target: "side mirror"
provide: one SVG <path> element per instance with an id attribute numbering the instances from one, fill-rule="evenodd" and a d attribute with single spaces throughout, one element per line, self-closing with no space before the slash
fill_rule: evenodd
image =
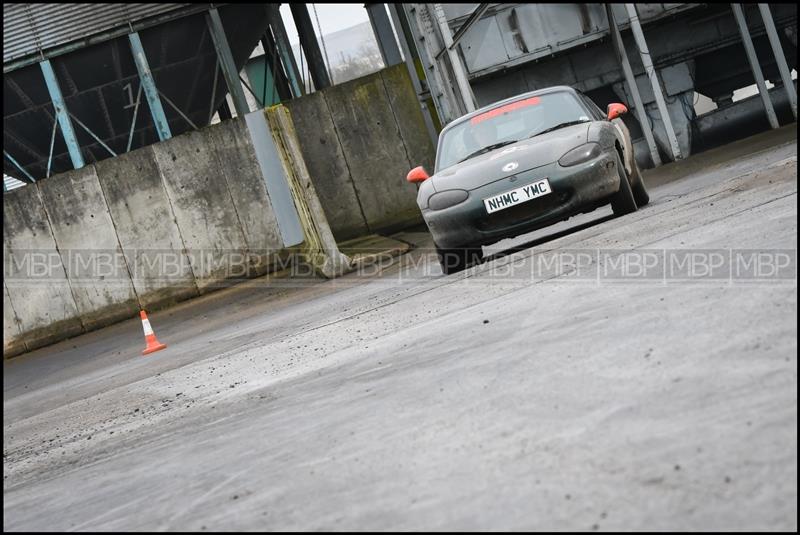
<path id="1" fill-rule="evenodd" d="M 418 166 L 410 171 L 407 175 L 406 179 L 409 182 L 417 184 L 426 180 L 430 177 L 422 166 Z"/>
<path id="2" fill-rule="evenodd" d="M 624 104 L 618 103 L 610 103 L 607 108 L 607 119 L 612 120 L 628 112 L 627 108 Z"/>

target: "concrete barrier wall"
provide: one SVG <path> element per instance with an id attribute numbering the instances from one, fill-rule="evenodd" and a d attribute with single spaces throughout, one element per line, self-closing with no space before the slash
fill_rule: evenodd
<path id="1" fill-rule="evenodd" d="M 324 265 L 326 276 L 340 272 L 335 241 L 402 228 L 422 220 L 415 202 L 416 188 L 404 180 L 409 169 L 419 164 L 432 168 L 434 152 L 405 66 L 401 65 L 289 102 L 296 133 L 289 127 L 254 146 L 253 121 L 267 120 L 261 112 L 212 126 L 4 193 L 4 356 L 10 356 L 135 316 L 139 308 L 153 309 L 202 294 L 231 280 L 265 274 L 277 259 L 284 263 L 290 247 L 314 234 L 319 239 L 312 245 L 331 261 Z M 276 188 L 276 173 L 293 176 L 302 170 L 286 192 Z M 287 153 L 291 162 L 282 161 L 274 145 L 275 141 L 293 146 Z M 299 205 L 304 211 L 302 230 L 290 228 Z M 279 204 L 276 212 L 269 192 Z"/>
<path id="2" fill-rule="evenodd" d="M 78 334 L 84 330 L 61 258 L 58 252 L 48 216 L 42 203 L 38 186 L 26 186 L 4 194 L 3 226 L 4 244 L 4 280 L 10 305 L 4 308 L 4 324 L 10 310 L 20 338 L 5 339 L 6 334 L 15 330 L 4 327 L 4 355 L 14 349 L 37 347 L 50 343 L 60 338 Z M 46 269 L 46 277 L 38 280 L 39 269 Z"/>
<path id="3" fill-rule="evenodd" d="M 39 183 L 39 190 L 48 216 L 53 237 L 59 250 L 81 323 L 87 329 L 135 315 L 138 311 L 132 282 L 126 271 L 126 266 L 118 240 L 94 166 L 89 166 L 66 173 L 53 180 L 46 180 Z"/>
<path id="4" fill-rule="evenodd" d="M 416 187 L 404 181 L 407 171 L 422 164 L 431 172 L 436 151 L 428 135 L 420 108 L 405 65 L 400 64 L 367 76 L 287 102 L 306 163 L 329 223 L 337 239 L 344 240 L 370 233 L 397 230 L 422 221 L 416 202 Z"/>
<path id="5" fill-rule="evenodd" d="M 284 248 L 274 212 L 245 122 L 244 117 L 215 125 L 4 193 L 4 357 L 13 355 L 137 315 L 139 308 L 151 309 L 196 296 L 233 278 L 258 276 L 269 270 L 270 257 Z M 239 255 L 248 269 L 231 273 L 231 255 Z"/>
<path id="6" fill-rule="evenodd" d="M 200 131 L 188 133 L 151 146 L 187 250 L 198 289 L 201 293 L 216 282 L 227 278 L 224 264 L 208 260 L 208 251 L 221 251 L 246 253 L 247 249 L 244 233 L 233 204 L 221 166 L 209 141 L 207 132 Z"/>
<path id="7" fill-rule="evenodd" d="M 368 234 L 368 229 L 348 165 L 325 97 L 323 92 L 316 92 L 301 98 L 292 100 L 286 103 L 299 138 L 302 139 L 301 148 L 304 160 L 319 196 L 324 201 L 324 211 L 336 235 L 341 239 Z"/>
<path id="8" fill-rule="evenodd" d="M 268 252 L 281 247 L 282 243 L 277 220 L 272 209 L 263 210 L 265 206 L 272 208 L 264 179 L 261 173 L 253 145 L 246 128 L 233 121 L 222 123 L 216 128 L 210 130 L 211 142 L 218 160 L 223 163 L 221 167 L 250 254 L 251 264 L 254 274 L 261 275 L 269 269 L 273 261 Z"/>
<path id="9" fill-rule="evenodd" d="M 139 150 L 101 161 L 95 167 L 125 260 L 131 271 L 131 276 L 139 302 L 145 308 L 157 306 L 161 303 L 178 301 L 198 295 L 197 288 L 179 228 L 151 146 Z M 166 269 L 164 256 L 150 251 L 167 251 L 171 253 L 175 269 Z"/>

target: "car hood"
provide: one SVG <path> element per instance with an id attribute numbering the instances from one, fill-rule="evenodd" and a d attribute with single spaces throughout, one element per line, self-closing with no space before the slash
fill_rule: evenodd
<path id="1" fill-rule="evenodd" d="M 435 191 L 454 189 L 471 190 L 505 177 L 555 162 L 569 150 L 587 142 L 590 122 L 567 127 L 509 145 L 470 159 L 445 169 L 431 177 L 432 185 Z M 517 166 L 507 171 L 502 170 L 505 166 L 516 162 Z"/>

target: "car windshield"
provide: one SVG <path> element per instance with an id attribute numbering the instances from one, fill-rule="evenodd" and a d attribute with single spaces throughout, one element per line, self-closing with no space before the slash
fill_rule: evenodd
<path id="1" fill-rule="evenodd" d="M 591 120 L 588 112 L 573 93 L 566 91 L 558 91 L 515 101 L 479 114 L 447 131 L 441 141 L 439 154 L 437 159 L 436 172 L 484 153 L 558 127 Z"/>

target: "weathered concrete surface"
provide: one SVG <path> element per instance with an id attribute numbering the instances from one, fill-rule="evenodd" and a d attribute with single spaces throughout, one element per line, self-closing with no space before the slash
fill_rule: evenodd
<path id="1" fill-rule="evenodd" d="M 325 95 L 348 165 L 368 227 L 373 232 L 394 228 L 398 229 L 420 221 L 419 209 L 416 204 L 416 188 L 404 180 L 411 164 L 406 151 L 403 139 L 387 96 L 381 75 L 361 78 L 328 88 Z"/>
<path id="2" fill-rule="evenodd" d="M 42 180 L 38 185 L 56 244 L 59 250 L 82 323 L 87 330 L 106 325 L 134 315 L 138 312 L 138 302 L 129 274 L 94 166 L 89 166 L 60 175 L 59 180 Z"/>
<path id="3" fill-rule="evenodd" d="M 368 230 L 353 183 L 331 115 L 322 92 L 318 91 L 300 98 L 289 100 L 284 104 L 290 111 L 296 130 L 302 134 L 301 148 L 303 157 L 318 193 L 324 199 L 323 208 L 335 236 L 340 241 L 367 234 Z"/>
<path id="4" fill-rule="evenodd" d="M 3 286 L 3 325 L 4 329 L 3 336 L 3 354 L 14 355 L 21 353 L 25 350 L 24 344 L 21 340 L 18 319 L 15 314 L 8 294 L 8 290 L 4 281 Z"/>
<path id="5" fill-rule="evenodd" d="M 142 307 L 160 306 L 165 303 L 180 301 L 197 295 L 197 290 L 181 236 L 174 217 L 151 147 L 145 148 L 98 162 L 95 167 L 114 225 L 116 233 L 132 275 L 132 281 Z M 166 258 L 174 259 L 169 270 L 162 261 Z"/>
<path id="6" fill-rule="evenodd" d="M 4 280 L 17 317 L 20 330 L 26 334 L 24 344 L 29 349 L 48 344 L 55 340 L 75 335 L 83 331 L 77 307 L 54 240 L 47 214 L 43 207 L 38 187 L 23 187 L 4 193 L 3 228 Z M 40 268 L 44 266 L 49 279 L 42 282 Z M 14 342 L 14 346 L 19 347 L 19 342 Z M 4 347 L 10 342 L 4 341 Z"/>
<path id="7" fill-rule="evenodd" d="M 548 251 L 713 248 L 797 249 L 796 142 L 793 135 L 760 152 L 729 150 L 710 167 L 668 166 L 646 209 L 617 219 L 603 210 L 528 236 L 515 252 L 453 276 L 440 276 L 425 233 L 401 235 L 419 246 L 383 271 L 326 281 L 253 281 L 153 314 L 151 321 L 167 349 L 143 359 L 140 324 L 132 320 L 4 363 L 4 529 L 99 530 L 524 529 L 607 530 L 797 530 L 797 280 L 743 284 L 721 280 L 690 283 L 651 281 L 595 283 L 563 277 L 532 279 L 523 273 Z"/>
<path id="8" fill-rule="evenodd" d="M 430 171 L 435 155 L 435 149 L 428 136 L 420 108 L 405 65 L 399 64 L 370 75 L 356 79 L 292 101 L 287 104 L 301 141 L 303 154 L 334 234 L 340 241 L 376 232 L 387 233 L 422 222 L 416 202 L 416 188 L 404 180 L 411 167 L 425 164 Z"/>
<path id="9" fill-rule="evenodd" d="M 198 289 L 201 293 L 230 276 L 225 262 L 220 260 L 224 254 L 247 254 L 247 245 L 240 221 L 217 156 L 209 147 L 209 128 L 201 131 L 189 132 L 152 146 L 159 169 L 189 256 Z"/>
<path id="10" fill-rule="evenodd" d="M 233 203 L 236 209 L 250 255 L 251 267 L 253 275 L 262 275 L 268 271 L 273 263 L 275 253 L 284 247 L 267 190 L 245 122 L 243 121 L 224 121 L 216 127 L 208 130 L 210 146 L 216 154 Z"/>
<path id="11" fill-rule="evenodd" d="M 16 315 L 4 315 L 4 357 L 16 355 L 22 349 L 36 347 L 137 315 L 138 308 L 162 307 L 279 268 L 288 261 L 272 201 L 245 121 L 237 119 L 219 124 L 74 171 L 55 175 L 35 186 L 4 194 L 4 255 L 9 302 Z M 9 272 L 10 261 L 23 262 L 29 252 L 52 259 L 52 265 L 23 281 Z M 303 238 L 298 224 L 293 240 Z"/>
<path id="12" fill-rule="evenodd" d="M 403 141 L 403 145 L 411 168 L 421 165 L 425 167 L 429 173 L 433 173 L 435 155 L 435 151 L 427 130 L 424 126 L 424 120 L 418 99 L 406 69 L 398 68 L 403 66 L 399 65 L 392 68 L 383 69 L 380 73 L 387 95 L 388 100 Z M 416 189 L 412 187 L 409 191 L 416 193 Z M 401 173 L 401 178 L 405 179 L 405 173 Z"/>

